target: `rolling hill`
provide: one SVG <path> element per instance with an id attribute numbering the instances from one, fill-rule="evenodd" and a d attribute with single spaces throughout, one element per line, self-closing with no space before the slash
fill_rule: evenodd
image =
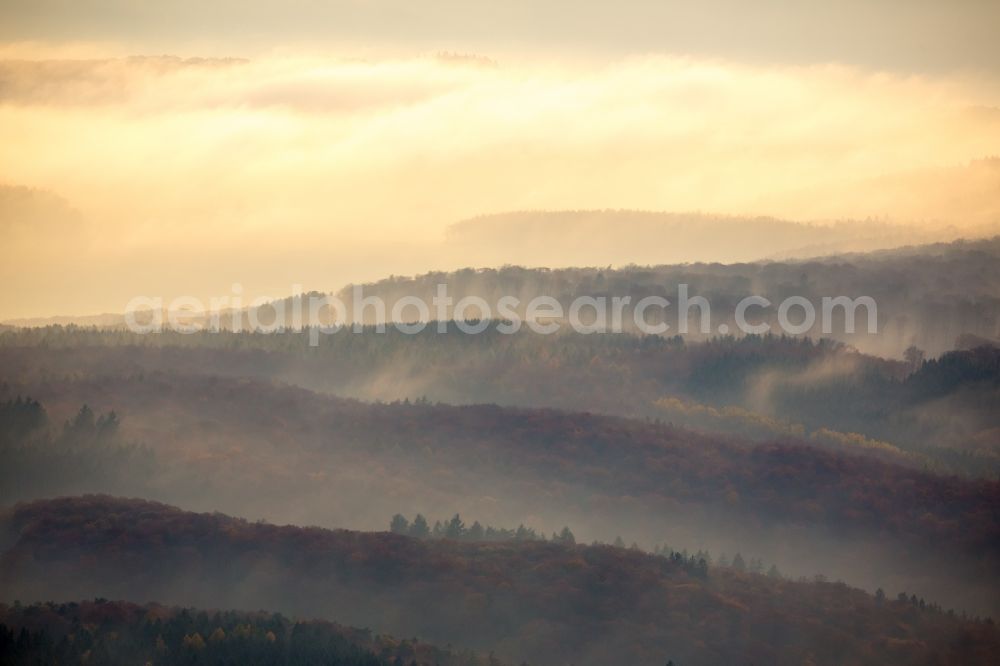
<path id="1" fill-rule="evenodd" d="M 128 599 L 158 598 L 170 604 L 267 607 L 301 615 L 323 615 L 405 636 L 416 635 L 533 663 L 645 664 L 792 663 L 841 664 L 992 663 L 1000 638 L 994 623 L 961 619 L 921 599 L 875 597 L 840 583 L 798 583 L 725 569 L 694 570 L 678 559 L 659 557 L 612 546 L 584 546 L 545 542 L 468 543 L 449 540 L 422 541 L 395 534 L 334 531 L 246 522 L 218 514 L 196 514 L 145 501 L 93 496 L 17 505 L 2 516 L 6 547 L 1 558 L 3 594 L 23 598 L 104 596 Z"/>

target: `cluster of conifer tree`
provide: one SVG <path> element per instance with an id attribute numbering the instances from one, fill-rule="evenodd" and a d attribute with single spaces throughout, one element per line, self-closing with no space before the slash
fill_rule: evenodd
<path id="1" fill-rule="evenodd" d="M 0 453 L 4 462 L 0 467 L 0 502 L 47 494 L 110 489 L 123 492 L 134 491 L 152 474 L 155 463 L 153 452 L 148 448 L 123 441 L 119 433 L 120 420 L 114 411 L 98 415 L 85 403 L 73 417 L 59 426 L 52 424 L 44 407 L 36 399 L 19 397 L 0 403 Z"/>
<path id="2" fill-rule="evenodd" d="M 516 529 L 499 528 L 489 525 L 483 526 L 478 520 L 468 527 L 457 513 L 447 521 L 436 520 L 432 528 L 424 516 L 418 513 L 411 522 L 400 514 L 394 515 L 390 522 L 390 531 L 397 534 L 402 534 L 417 538 L 445 538 L 457 540 L 476 541 L 544 541 L 549 539 L 545 534 L 520 524 Z M 551 541 L 560 543 L 575 544 L 576 539 L 568 527 L 564 527 L 560 532 L 554 532 L 551 536 Z"/>
<path id="3" fill-rule="evenodd" d="M 295 621 L 279 613 L 211 612 L 151 605 L 146 606 L 100 599 L 85 602 L 0 605 L 0 663 L 13 666 L 45 664 L 155 664 L 159 666 L 185 666 L 199 664 L 238 664 L 242 666 L 293 666 L 322 664 L 330 666 L 492 666 L 498 662 L 469 653 L 456 654 L 421 642 L 373 635 L 369 630 L 348 628 L 326 621 Z"/>

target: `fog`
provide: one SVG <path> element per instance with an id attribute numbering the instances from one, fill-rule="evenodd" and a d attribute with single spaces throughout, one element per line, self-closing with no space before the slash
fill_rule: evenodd
<path id="1" fill-rule="evenodd" d="M 429 0 L 416 7 L 404 0 L 383 0 L 361 3 L 342 0 L 317 4 L 300 0 L 278 4 L 264 0 L 215 2 L 210 6 L 188 0 L 128 7 L 126 12 L 117 0 L 9 0 L 0 11 L 0 37 L 28 40 L 67 40 L 79 44 L 142 44 L 163 51 L 183 45 L 244 54 L 297 44 L 320 46 L 334 42 L 359 48 L 482 49 L 525 52 L 572 52 L 587 56 L 668 51 L 707 57 L 723 57 L 752 62 L 808 64 L 838 61 L 878 70 L 899 70 L 907 72 L 973 70 L 997 71 L 998 55 L 991 28 L 998 20 L 997 8 L 990 2 L 967 0 L 952 8 L 929 2 L 888 1 L 877 3 L 849 0 L 833 8 L 822 3 L 767 0 L 750 7 L 734 0 L 711 0 L 694 6 L 675 0 L 656 2 L 630 0 L 617 4 L 514 0 L 498 7 L 490 3 Z"/>
<path id="2" fill-rule="evenodd" d="M 580 475 L 592 453 L 579 447 L 574 454 L 548 453 L 550 443 L 568 435 L 555 414 L 505 416 L 494 408 L 478 408 L 475 418 L 429 404 L 376 405 L 338 401 L 296 388 L 270 385 L 267 376 L 307 382 L 306 366 L 316 369 L 311 381 L 373 399 L 407 391 L 460 402 L 498 400 L 509 404 L 599 406 L 584 389 L 561 394 L 557 384 L 539 384 L 531 392 L 503 383 L 475 392 L 479 370 L 460 355 L 456 371 L 469 373 L 470 384 L 450 383 L 448 367 L 435 376 L 416 364 L 409 369 L 372 367 L 359 376 L 313 360 L 298 368 L 291 360 L 243 353 L 188 354 L 187 359 L 167 349 L 97 355 L 85 346 L 82 351 L 39 350 L 41 354 L 6 355 L 4 398 L 26 393 L 42 401 L 54 425 L 71 419 L 84 402 L 99 415 L 113 409 L 123 419 L 118 441 L 107 448 L 54 448 L 47 459 L 44 446 L 7 450 L 3 502 L 94 492 L 158 499 L 194 511 L 218 512 L 279 523 L 384 531 L 395 512 L 443 520 L 458 512 L 467 520 L 504 527 L 531 526 L 548 534 L 570 525 L 580 542 L 633 540 L 648 550 L 664 542 L 677 549 L 761 558 L 791 577 L 821 575 L 870 589 L 902 590 L 973 612 L 995 612 L 996 591 L 981 578 L 989 575 L 989 556 L 968 552 L 963 544 L 916 545 L 911 538 L 832 518 L 802 520 L 744 508 L 738 492 L 711 479 L 713 467 L 726 465 L 725 454 L 684 475 L 685 482 L 711 498 L 696 501 L 649 488 L 628 487 L 606 472 Z M 824 399 L 823 389 L 863 375 L 864 359 L 833 357 L 783 371 L 763 369 L 746 376 L 747 394 L 740 394 L 741 379 L 723 399 L 745 400 L 750 407 L 791 416 L 787 394 L 760 405 L 762 384 L 797 395 L 816 395 L 820 403 L 834 408 L 839 399 Z M 507 417 L 512 423 L 555 420 L 551 435 L 538 435 L 525 459 L 506 443 Z M 955 407 L 969 410 L 962 427 L 996 427 L 995 418 L 988 417 L 990 397 L 978 405 L 956 394 L 948 398 Z M 679 437 L 693 452 L 715 440 L 739 447 L 756 447 L 742 427 L 738 437 L 714 435 L 699 446 L 701 435 L 686 432 Z M 834 433 L 812 441 L 819 449 L 881 459 L 880 453 L 837 441 Z M 612 457 L 623 470 L 638 453 L 628 436 L 618 436 Z M 917 407 L 920 428 L 946 431 L 946 417 Z M 297 606 L 290 599 L 250 596 L 304 612 L 328 612 L 327 607 Z M 214 604 L 245 604 L 248 600 L 225 591 Z M 887 494 L 907 484 L 879 476 Z M 565 374 L 561 383 L 584 387 L 590 380 Z M 594 417 L 577 414 L 566 417 L 575 429 Z M 202 597 L 169 597 L 166 601 L 201 604 Z M 896 464 L 926 466 L 899 455 L 887 458 Z M 641 411 L 640 392 L 621 396 Z M 779 491 L 785 481 L 767 480 L 767 494 Z M 905 410 L 899 410 L 892 427 L 905 427 Z M 799 500 L 795 510 L 809 512 L 810 501 Z M 662 483 L 672 488 L 671 473 L 664 468 Z M 987 526 L 963 526 L 971 536 Z M 259 374 L 258 379 L 223 376 Z"/>
<path id="3" fill-rule="evenodd" d="M 997 2 L 735 0 L 586 2 L 563 0 L 288 0 L 129 2 L 121 0 L 6 0 L 0 4 L 0 663 L 306 662 L 430 666 L 411 636 L 463 651 L 447 664 L 688 665 L 994 663 L 1000 647 L 1000 602 L 1000 49 Z M 370 655 L 327 628 L 297 622 L 312 616 L 355 626 Z M 177 612 L 108 603 L 103 598 L 200 606 Z M 227 607 L 288 614 L 227 615 Z"/>
<path id="4" fill-rule="evenodd" d="M 997 83 L 986 73 L 901 74 L 839 64 L 763 64 L 694 56 L 655 54 L 610 56 L 596 61 L 567 54 L 466 57 L 417 49 L 359 54 L 345 48 L 202 58 L 197 50 L 169 56 L 132 57 L 126 46 L 9 43 L 0 49 L 0 138 L 2 318 L 118 312 L 135 295 L 218 297 L 240 282 L 248 300 L 258 296 L 283 297 L 296 285 L 327 292 L 349 282 L 467 266 L 514 263 L 555 267 L 594 262 L 727 261 L 861 249 L 987 233 L 997 225 L 997 168 L 983 158 L 1000 153 Z M 821 224 L 820 230 L 770 226 L 768 240 L 744 248 L 725 243 L 711 228 L 671 251 L 671 242 L 638 227 L 614 242 L 585 219 L 561 222 L 574 236 L 541 237 L 546 248 L 508 241 L 520 226 L 455 236 L 461 220 L 508 211 L 601 211 L 610 209 L 708 213 L 751 220 L 758 216 Z M 854 219 L 853 227 L 824 231 L 822 225 Z M 20 187 L 29 187 L 36 202 L 25 210 Z M 45 218 L 26 235 L 28 220 Z"/>

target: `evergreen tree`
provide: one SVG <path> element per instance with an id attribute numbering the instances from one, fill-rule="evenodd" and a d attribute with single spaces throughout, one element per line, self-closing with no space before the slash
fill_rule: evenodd
<path id="1" fill-rule="evenodd" d="M 96 433 L 99 438 L 106 440 L 112 439 L 117 433 L 119 428 L 120 422 L 115 412 L 113 411 L 99 417 L 96 422 Z"/>
<path id="2" fill-rule="evenodd" d="M 392 517 L 390 524 L 390 532 L 397 534 L 408 534 L 410 526 L 409 522 L 405 517 L 400 514 L 397 514 Z"/>
<path id="3" fill-rule="evenodd" d="M 746 571 L 746 564 L 741 554 L 738 552 L 734 557 L 732 564 L 733 568 L 739 571 Z"/>
<path id="4" fill-rule="evenodd" d="M 553 541 L 570 545 L 575 545 L 576 542 L 575 537 L 569 528 L 566 526 L 557 534 L 553 534 Z"/>
<path id="5" fill-rule="evenodd" d="M 458 513 L 457 512 L 448 523 L 444 533 L 444 536 L 451 539 L 460 539 L 466 534 L 466 528 Z"/>
<path id="6" fill-rule="evenodd" d="M 703 579 L 707 579 L 708 575 L 708 562 L 704 558 L 700 558 L 697 562 L 695 569 L 695 575 Z"/>
<path id="7" fill-rule="evenodd" d="M 410 536 L 418 538 L 427 538 L 430 534 L 430 529 L 426 520 L 423 515 L 418 513 L 410 526 L 409 531 Z"/>

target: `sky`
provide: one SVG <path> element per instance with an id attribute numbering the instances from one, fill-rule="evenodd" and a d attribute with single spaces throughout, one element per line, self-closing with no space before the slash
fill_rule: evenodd
<path id="1" fill-rule="evenodd" d="M 286 295 L 296 286 L 331 291 L 349 282 L 469 265 L 477 256 L 448 242 L 449 228 L 467 218 L 519 210 L 629 209 L 769 216 L 808 222 L 876 218 L 955 235 L 983 234 L 1000 225 L 1000 165 L 986 158 L 1000 156 L 1000 7 L 997 2 L 700 2 L 504 2 L 396 0 L 165 2 L 7 0 L 0 4 L 0 319 L 120 311 L 133 296 L 226 295 L 239 282 L 247 298 Z M 733 259 L 707 246 L 701 259 Z M 552 246 L 551 266 L 569 261 Z M 519 263 L 515 254 L 490 259 Z"/>

